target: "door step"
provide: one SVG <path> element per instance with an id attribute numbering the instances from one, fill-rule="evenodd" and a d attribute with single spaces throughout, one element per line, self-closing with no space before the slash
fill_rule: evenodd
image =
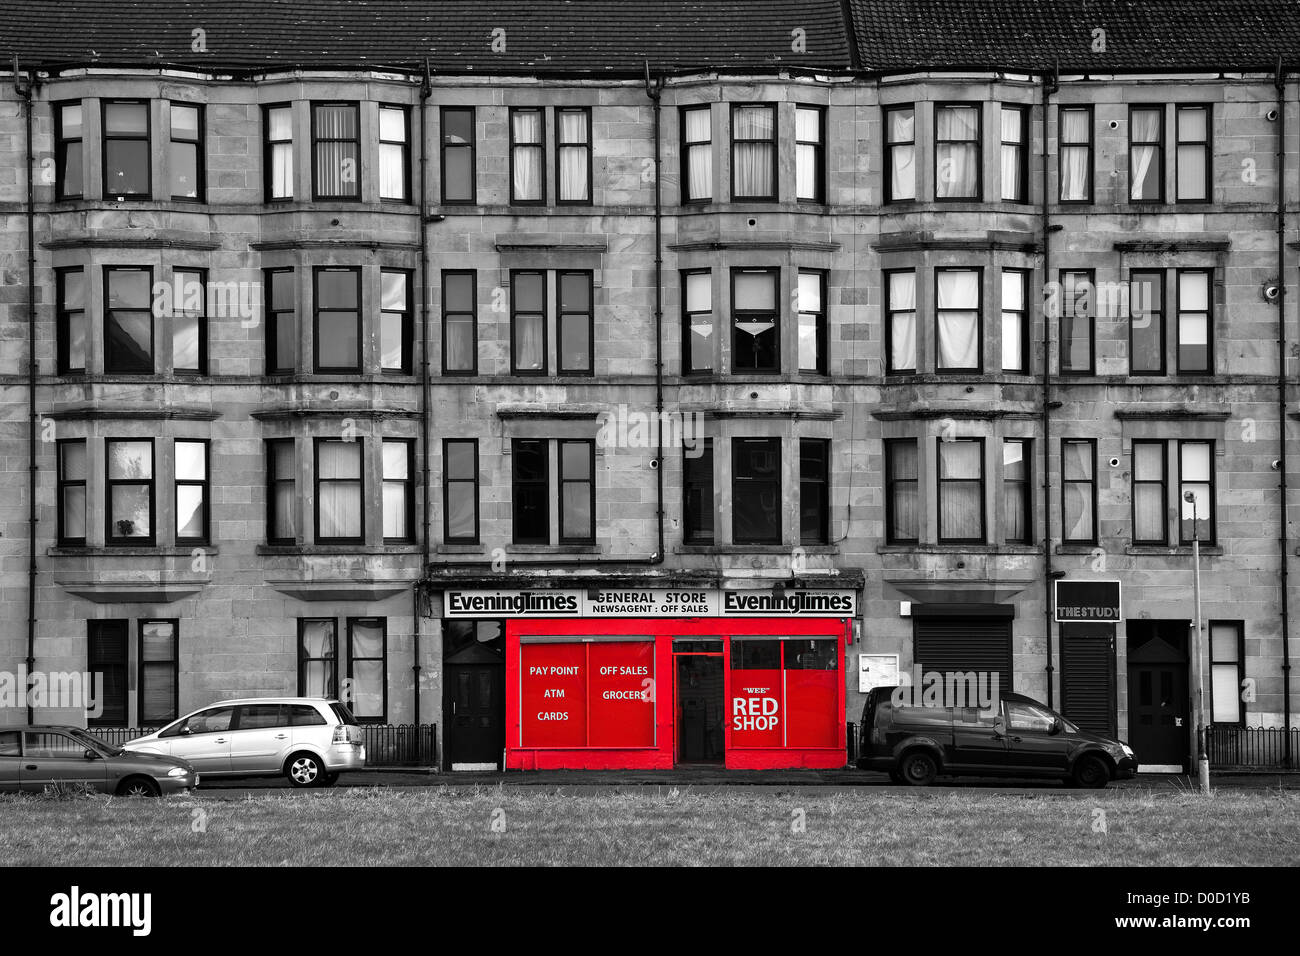
<path id="1" fill-rule="evenodd" d="M 452 763 L 451 767 L 452 771 L 496 771 L 499 765 L 495 762 L 484 762 L 476 763 L 466 762 L 464 763 Z"/>

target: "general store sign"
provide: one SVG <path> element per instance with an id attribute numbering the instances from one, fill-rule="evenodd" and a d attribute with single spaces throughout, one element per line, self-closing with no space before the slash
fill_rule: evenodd
<path id="1" fill-rule="evenodd" d="M 455 618 L 748 617 L 853 617 L 856 612 L 856 593 L 851 590 L 828 590 L 788 589 L 781 592 L 761 589 L 647 589 L 602 588 L 529 591 L 515 590 L 447 590 L 444 596 L 445 617 Z"/>

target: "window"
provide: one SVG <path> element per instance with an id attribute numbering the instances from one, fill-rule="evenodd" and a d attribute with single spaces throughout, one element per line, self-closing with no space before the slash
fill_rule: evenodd
<path id="1" fill-rule="evenodd" d="M 361 269 L 356 267 L 317 267 L 314 271 L 314 363 L 316 373 L 354 374 L 361 372 L 361 328 L 360 295 Z"/>
<path id="2" fill-rule="evenodd" d="M 830 441 L 821 439 L 800 439 L 799 445 L 800 461 L 800 497 L 799 504 L 801 544 L 825 544 L 829 542 Z"/>
<path id="3" fill-rule="evenodd" d="M 542 108 L 510 108 L 511 200 L 512 204 L 541 204 L 545 202 L 545 173 L 544 154 L 545 150 L 544 115 Z"/>
<path id="4" fill-rule="evenodd" d="M 1001 200 L 1009 202 L 1024 203 L 1028 201 L 1027 189 L 1028 125 L 1028 111 L 1025 107 L 1003 105 L 1000 110 L 1001 126 L 1001 148 L 1000 161 L 1001 183 Z"/>
<path id="5" fill-rule="evenodd" d="M 1214 544 L 1216 539 L 1214 478 L 1213 473 L 1214 449 L 1213 441 L 1179 441 L 1179 463 L 1180 544 L 1192 544 L 1194 539 L 1206 544 Z M 1188 495 L 1192 496 L 1192 501 L 1187 500 Z"/>
<path id="6" fill-rule="evenodd" d="M 1210 106 L 1178 105 L 1175 112 L 1176 132 L 1176 200 L 1180 202 L 1210 201 L 1211 182 Z"/>
<path id="7" fill-rule="evenodd" d="M 982 191 L 981 148 L 981 118 L 979 105 L 935 105 L 935 168 L 936 200 L 980 199 Z"/>
<path id="8" fill-rule="evenodd" d="M 104 338 L 105 356 L 104 369 L 107 374 L 154 374 L 152 299 L 152 270 L 148 268 L 116 267 L 105 267 L 104 274 L 106 292 Z"/>
<path id="9" fill-rule="evenodd" d="M 1087 439 L 1063 439 L 1061 443 L 1063 494 L 1062 510 L 1063 524 L 1063 541 L 1068 544 L 1095 544 L 1097 539 L 1096 522 L 1095 441 Z"/>
<path id="10" fill-rule="evenodd" d="M 1008 728 L 1013 731 L 1036 733 L 1049 733 L 1056 723 L 1057 718 L 1056 714 L 1041 706 L 1027 703 L 1008 701 L 1007 706 Z"/>
<path id="11" fill-rule="evenodd" d="M 127 675 L 128 653 L 128 621 L 118 620 L 88 620 L 87 645 L 87 669 L 94 677 L 96 684 L 96 699 L 101 702 L 102 711 L 98 718 L 87 715 L 87 724 L 105 726 L 125 726 L 128 722 L 128 684 Z"/>
<path id="12" fill-rule="evenodd" d="M 594 334 L 593 273 L 589 271 L 557 273 L 558 294 L 559 298 L 557 338 L 558 370 L 560 374 L 591 374 L 593 370 L 593 352 L 592 345 Z"/>
<path id="13" fill-rule="evenodd" d="M 178 620 L 141 620 L 138 624 L 139 647 L 138 652 L 139 680 L 139 724 L 146 727 L 165 724 L 178 717 Z"/>
<path id="14" fill-rule="evenodd" d="M 1129 147 L 1130 199 L 1135 202 L 1163 202 L 1164 132 L 1164 108 L 1160 106 L 1134 106 L 1130 108 L 1129 123 L 1130 143 Z"/>
<path id="15" fill-rule="evenodd" d="M 1001 304 L 1002 312 L 1002 367 L 1004 371 L 1027 372 L 1029 368 L 1029 344 L 1030 336 L 1027 300 L 1028 273 L 1022 270 L 1004 269 L 1002 273 Z"/>
<path id="16" fill-rule="evenodd" d="M 414 540 L 414 510 L 413 443 L 408 440 L 386 440 L 382 440 L 382 502 L 383 536 L 386 543 L 402 543 Z"/>
<path id="17" fill-rule="evenodd" d="M 406 107 L 380 105 L 379 110 L 379 194 L 381 200 L 407 202 L 410 198 L 409 113 Z"/>
<path id="18" fill-rule="evenodd" d="M 410 375 L 413 370 L 413 314 L 411 306 L 410 273 L 406 271 L 381 270 L 380 363 L 382 370 Z"/>
<path id="19" fill-rule="evenodd" d="M 1212 326 L 1210 293 L 1211 275 L 1208 270 L 1178 270 L 1177 275 L 1177 324 L 1176 328 L 1177 372 L 1181 374 L 1207 374 L 1212 372 L 1213 366 L 1212 352 L 1210 347 Z"/>
<path id="20" fill-rule="evenodd" d="M 299 670 L 299 682 L 298 695 L 305 697 L 337 697 L 339 692 L 337 674 L 337 624 L 334 619 L 324 618 L 299 619 L 299 641 L 298 648 Z"/>
<path id="21" fill-rule="evenodd" d="M 148 101 L 125 101 L 103 100 L 103 195 L 105 199 L 148 199 L 151 195 L 150 133 L 149 106 Z"/>
<path id="22" fill-rule="evenodd" d="M 154 452 L 152 440 L 111 439 L 106 442 L 107 472 L 106 490 L 108 506 L 106 510 L 106 540 L 108 544 L 135 545 L 153 545 L 154 539 L 155 488 L 154 483 Z"/>
<path id="23" fill-rule="evenodd" d="M 1243 679 L 1244 649 L 1244 622 L 1213 622 L 1209 623 L 1210 665 L 1211 717 L 1213 724 L 1245 725 L 1245 709 L 1241 691 Z"/>
<path id="24" fill-rule="evenodd" d="M 266 374 L 292 373 L 296 371 L 298 348 L 296 294 L 293 270 L 289 269 L 264 270 L 267 305 L 266 356 Z"/>
<path id="25" fill-rule="evenodd" d="M 54 104 L 56 187 L 56 200 L 82 198 L 84 193 L 83 109 L 80 100 Z"/>
<path id="26" fill-rule="evenodd" d="M 589 543 L 595 541 L 595 443 L 588 440 L 565 440 L 559 442 L 560 472 L 560 509 L 559 538 L 561 543 Z"/>
<path id="27" fill-rule="evenodd" d="M 170 145 L 169 158 L 170 194 L 173 200 L 203 202 L 205 189 L 204 183 L 205 173 L 203 128 L 204 112 L 203 106 L 172 103 L 170 107 Z"/>
<path id="28" fill-rule="evenodd" d="M 712 275 L 708 269 L 682 273 L 684 327 L 683 334 L 683 367 L 685 373 L 712 372 L 715 367 L 716 327 L 712 309 Z"/>
<path id="29" fill-rule="evenodd" d="M 732 111 L 732 197 L 734 201 L 775 201 L 777 197 L 776 146 L 777 135 L 775 107 L 770 105 L 733 105 Z"/>
<path id="30" fill-rule="evenodd" d="M 442 347 L 444 374 L 477 374 L 477 348 L 476 271 L 444 271 L 442 275 L 443 340 Z"/>
<path id="31" fill-rule="evenodd" d="M 683 542 L 689 545 L 712 545 L 715 540 L 715 517 L 713 463 L 713 439 L 697 439 L 701 444 L 696 448 L 684 448 L 683 455 L 684 521 L 683 526 Z"/>
<path id="32" fill-rule="evenodd" d="M 263 125 L 265 138 L 264 151 L 264 193 L 267 202 L 294 199 L 294 158 L 292 128 L 292 107 L 287 104 L 263 107 Z"/>
<path id="33" fill-rule="evenodd" d="M 938 498 L 939 518 L 938 539 L 940 543 L 983 543 L 985 539 L 984 526 L 984 484 L 983 439 L 962 439 L 946 440 L 939 438 L 938 443 Z"/>
<path id="34" fill-rule="evenodd" d="M 313 197 L 317 200 L 360 200 L 359 129 L 359 111 L 357 103 L 327 103 L 312 105 L 313 167 Z"/>
<path id="35" fill-rule="evenodd" d="M 936 330 L 938 371 L 981 371 L 982 367 L 981 269 L 945 269 L 936 269 Z"/>
<path id="36" fill-rule="evenodd" d="M 297 512 L 295 444 L 293 439 L 274 439 L 266 442 L 267 473 L 267 544 L 293 545 L 297 539 Z"/>
<path id="37" fill-rule="evenodd" d="M 885 444 L 886 498 L 886 539 L 889 544 L 914 543 L 919 540 L 919 491 L 918 444 L 915 439 L 888 439 Z"/>
<path id="38" fill-rule="evenodd" d="M 549 458 L 547 441 L 536 439 L 512 439 L 513 470 L 512 479 L 512 506 L 513 540 L 515 544 L 549 544 Z"/>
<path id="39" fill-rule="evenodd" d="M 1060 311 L 1059 367 L 1061 375 L 1091 375 L 1094 371 L 1094 286 L 1092 270 L 1060 272 L 1061 289 L 1059 305 Z"/>
<path id="40" fill-rule="evenodd" d="M 476 119 L 474 107 L 441 107 L 441 168 L 442 200 L 443 204 L 474 204 L 476 200 Z"/>
<path id="41" fill-rule="evenodd" d="M 1162 441 L 1146 441 L 1134 440 L 1132 448 L 1133 514 L 1133 544 L 1138 545 L 1165 545 L 1167 541 L 1166 443 Z"/>
<path id="42" fill-rule="evenodd" d="M 1129 302 L 1130 308 L 1130 331 L 1129 336 L 1130 370 L 1131 374 L 1145 374 L 1164 375 L 1166 371 L 1163 297 L 1164 275 L 1163 270 L 1149 271 L 1135 271 L 1131 273 Z"/>
<path id="43" fill-rule="evenodd" d="M 443 451 L 444 536 L 448 543 L 479 543 L 479 480 L 478 441 L 473 439 L 444 439 Z"/>
<path id="44" fill-rule="evenodd" d="M 800 269 L 798 273 L 797 299 L 798 319 L 798 344 L 799 370 L 821 374 L 827 374 L 827 320 L 825 304 L 826 272 Z"/>
<path id="45" fill-rule="evenodd" d="M 1024 439 L 1008 439 L 1003 441 L 1003 516 L 1005 542 L 1009 544 L 1030 544 L 1033 540 L 1031 441 Z"/>
<path id="46" fill-rule="evenodd" d="M 738 544 L 782 544 L 781 456 L 780 438 L 733 438 L 732 443 L 732 485 L 733 543 Z"/>
<path id="47" fill-rule="evenodd" d="M 885 335 L 886 373 L 916 372 L 916 274 L 914 270 L 885 272 L 887 292 L 887 309 Z"/>
<path id="48" fill-rule="evenodd" d="M 682 109 L 681 116 L 682 159 L 683 165 L 681 176 L 683 202 L 709 202 L 713 197 L 713 183 L 711 113 L 709 105 Z"/>
<path id="49" fill-rule="evenodd" d="M 81 267 L 56 269 L 56 350 L 57 374 L 84 373 L 86 364 L 87 327 L 85 274 Z"/>
<path id="50" fill-rule="evenodd" d="M 57 458 L 57 538 L 60 545 L 85 545 L 86 539 L 88 462 L 86 439 L 61 439 L 56 442 Z"/>
<path id="51" fill-rule="evenodd" d="M 1064 203 L 1074 202 L 1087 203 L 1092 202 L 1093 158 L 1093 116 L 1091 107 L 1061 107 L 1058 112 L 1059 128 L 1059 167 L 1060 201 Z"/>
<path id="52" fill-rule="evenodd" d="M 591 185 L 591 116 L 589 108 L 556 108 L 556 178 L 559 204 L 590 204 L 592 200 Z"/>
<path id="53" fill-rule="evenodd" d="M 349 651 L 348 662 L 348 680 L 344 701 L 358 721 L 382 723 L 386 717 L 386 618 L 349 618 L 347 622 Z"/>
<path id="54" fill-rule="evenodd" d="M 797 106 L 795 111 L 796 167 L 796 200 L 818 203 L 825 202 L 825 109 L 818 107 Z"/>
<path id="55" fill-rule="evenodd" d="M 915 111 L 912 105 L 886 108 L 884 112 L 885 140 L 885 192 L 884 199 L 885 203 L 917 199 L 915 161 Z"/>
<path id="56" fill-rule="evenodd" d="M 207 344 L 206 340 L 207 324 L 207 276 L 204 270 L 178 268 L 173 270 L 174 296 L 174 306 L 171 317 L 172 335 L 172 367 L 174 372 L 180 374 L 207 374 Z"/>
<path id="57" fill-rule="evenodd" d="M 360 543 L 364 537 L 363 482 L 362 468 L 363 440 L 319 439 L 315 443 L 315 491 L 317 543 Z"/>
<path id="58" fill-rule="evenodd" d="M 205 543 L 209 540 L 208 442 L 203 440 L 178 440 L 174 444 L 175 461 L 174 466 L 175 485 L 174 490 L 176 533 L 176 543 Z"/>
<path id="59" fill-rule="evenodd" d="M 732 372 L 778 372 L 780 365 L 779 346 L 778 283 L 778 271 L 774 269 L 732 269 L 733 335 Z"/>
<path id="60" fill-rule="evenodd" d="M 542 271 L 528 271 L 512 270 L 511 279 L 512 373 L 526 375 L 546 375 L 547 340 L 545 307 L 546 295 L 546 274 Z"/>

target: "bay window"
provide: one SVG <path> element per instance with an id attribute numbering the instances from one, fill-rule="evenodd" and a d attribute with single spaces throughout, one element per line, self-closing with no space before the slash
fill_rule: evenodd
<path id="1" fill-rule="evenodd" d="M 919 541 L 919 479 L 918 442 L 914 439 L 886 439 L 885 445 L 886 542 L 890 544 L 913 543 Z"/>
<path id="2" fill-rule="evenodd" d="M 267 374 L 291 373 L 297 370 L 298 342 L 295 275 L 292 269 L 264 269 L 264 282 L 267 318 L 265 337 Z"/>
<path id="3" fill-rule="evenodd" d="M 139 675 L 139 723 L 143 726 L 158 726 L 174 720 L 178 715 L 178 620 L 141 620 L 138 624 L 139 644 L 138 649 Z"/>
<path id="4" fill-rule="evenodd" d="M 179 374 L 207 374 L 207 344 L 206 340 L 207 324 L 207 278 L 205 270 L 177 268 L 173 272 L 173 280 L 178 302 L 171 317 L 172 331 L 172 370 Z"/>
<path id="5" fill-rule="evenodd" d="M 830 478 L 830 441 L 822 439 L 799 439 L 799 532 L 801 544 L 825 544 L 829 542 Z"/>
<path id="6" fill-rule="evenodd" d="M 712 275 L 710 270 L 695 270 L 682 273 L 684 327 L 683 332 L 683 371 L 688 374 L 713 371 L 715 367 L 715 354 L 717 338 L 715 317 L 712 308 Z"/>
<path id="7" fill-rule="evenodd" d="M 825 110 L 819 107 L 797 106 L 795 111 L 796 171 L 796 200 L 817 203 L 825 202 Z"/>
<path id="8" fill-rule="evenodd" d="M 775 201 L 777 197 L 777 131 L 775 107 L 771 105 L 733 105 L 732 110 L 732 201 Z"/>
<path id="9" fill-rule="evenodd" d="M 827 319 L 825 302 L 826 288 L 826 272 L 802 269 L 797 273 L 798 347 L 798 370 L 822 374 L 827 374 Z"/>
<path id="10" fill-rule="evenodd" d="M 936 270 L 936 318 L 937 370 L 942 371 L 980 371 L 982 367 L 981 269 L 942 268 Z"/>
<path id="11" fill-rule="evenodd" d="M 155 507 L 154 456 L 153 440 L 148 439 L 108 439 L 106 443 L 106 542 L 111 545 L 152 545 L 155 539 L 154 522 Z"/>
<path id="12" fill-rule="evenodd" d="M 364 441 L 358 438 L 351 441 L 318 438 L 315 442 L 315 486 L 316 540 L 318 544 L 341 543 L 361 543 L 364 538 L 364 500 L 363 455 Z"/>
<path id="13" fill-rule="evenodd" d="M 713 454 L 713 440 L 696 438 L 700 445 L 697 449 L 683 448 L 683 481 L 684 499 L 683 542 L 689 545 L 711 545 L 715 541 Z"/>
<path id="14" fill-rule="evenodd" d="M 203 201 L 205 168 L 203 123 L 204 111 L 202 106 L 176 103 L 171 103 L 169 111 L 170 123 L 170 148 L 168 158 L 171 199 L 181 201 Z"/>
<path id="15" fill-rule="evenodd" d="M 331 618 L 299 618 L 298 658 L 299 666 L 298 695 L 306 697 L 322 697 L 335 698 L 339 696 L 337 640 L 337 622 Z"/>
<path id="16" fill-rule="evenodd" d="M 713 198 L 713 155 L 711 109 L 708 105 L 681 109 L 682 167 L 681 176 L 682 201 L 686 203 L 707 202 Z"/>
<path id="17" fill-rule="evenodd" d="M 1001 199 L 1008 202 L 1023 203 L 1028 201 L 1027 189 L 1028 177 L 1028 133 L 1029 127 L 1027 107 L 1002 105 L 1000 110 L 1001 128 L 1001 148 L 1000 159 Z"/>
<path id="18" fill-rule="evenodd" d="M 266 499 L 267 503 L 267 543 L 274 545 L 293 545 L 297 538 L 297 495 L 295 443 L 293 439 L 274 439 L 266 441 L 267 481 Z"/>
<path id="19" fill-rule="evenodd" d="M 886 373 L 915 372 L 917 367 L 916 316 L 916 274 L 913 269 L 885 272 L 887 293 L 885 339 Z"/>
<path id="20" fill-rule="evenodd" d="M 935 106 L 935 187 L 937 200 L 979 199 L 981 192 L 981 114 L 979 105 L 940 104 Z"/>
<path id="21" fill-rule="evenodd" d="M 86 352 L 88 331 L 86 313 L 86 292 L 85 271 L 80 267 L 56 269 L 56 372 L 61 375 L 85 372 L 86 365 Z"/>
<path id="22" fill-rule="evenodd" d="M 916 151 L 915 130 L 915 110 L 912 105 L 896 107 L 887 107 L 884 112 L 885 142 L 885 159 L 884 170 L 885 182 L 884 199 L 885 203 L 917 199 L 915 155 Z"/>
<path id="23" fill-rule="evenodd" d="M 1031 441 L 1026 439 L 1005 439 L 1003 443 L 1003 499 L 1002 503 L 1003 537 L 1007 544 L 1030 544 L 1033 539 Z"/>
<path id="24" fill-rule="evenodd" d="M 149 103 L 145 101 L 104 100 L 102 106 L 103 152 L 103 198 L 121 201 L 127 199 L 149 199 L 151 195 L 151 168 Z"/>
<path id="25" fill-rule="evenodd" d="M 314 364 L 316 373 L 355 374 L 361 372 L 361 343 L 362 337 L 360 299 L 361 287 L 361 271 L 359 267 L 317 267 L 314 271 Z"/>
<path id="26" fill-rule="evenodd" d="M 549 507 L 549 442 L 543 439 L 513 439 L 511 449 L 512 463 L 512 480 L 511 495 L 513 538 L 515 544 L 550 544 Z"/>
<path id="27" fill-rule="evenodd" d="M 84 193 L 84 157 L 83 108 L 80 100 L 54 104 L 55 160 L 55 196 L 57 200 L 76 199 L 82 198 Z"/>
<path id="28" fill-rule="evenodd" d="M 407 107 L 380 105 L 379 110 L 379 199 L 405 202 L 410 200 L 409 113 Z"/>
<path id="29" fill-rule="evenodd" d="M 88 463 L 87 458 L 87 444 L 85 439 L 59 439 L 56 444 L 57 454 L 57 540 L 59 545 L 77 546 L 86 544 Z"/>
<path id="30" fill-rule="evenodd" d="M 313 103 L 312 107 L 313 169 L 313 196 L 315 200 L 359 200 L 361 172 L 359 164 L 360 142 L 359 108 L 357 103 Z"/>
<path id="31" fill-rule="evenodd" d="M 1001 294 L 1002 326 L 1002 367 L 1003 371 L 1025 372 L 1029 371 L 1029 350 L 1030 336 L 1029 315 L 1027 307 L 1028 274 L 1025 270 L 1004 269 L 1002 273 Z"/>
<path id="32" fill-rule="evenodd" d="M 938 539 L 940 543 L 983 543 L 985 539 L 984 522 L 984 442 L 979 437 L 947 440 L 940 438 L 937 443 L 938 481 Z"/>
<path id="33" fill-rule="evenodd" d="M 104 267 L 105 297 L 104 346 L 105 350 L 104 371 L 108 374 L 153 374 L 155 370 L 153 340 L 152 271 L 149 267 Z"/>
<path id="34" fill-rule="evenodd" d="M 778 303 L 778 269 L 732 269 L 732 308 L 733 312 L 732 373 L 751 372 L 778 372 L 780 368 L 780 333 Z"/>
<path id="35" fill-rule="evenodd" d="M 267 202 L 290 200 L 294 198 L 294 160 L 292 107 L 288 104 L 263 107 L 264 147 L 263 151 L 264 173 L 264 195 Z"/>
<path id="36" fill-rule="evenodd" d="M 781 440 L 776 438 L 733 438 L 732 443 L 732 493 L 733 543 L 781 545 L 783 505 L 781 491 Z"/>

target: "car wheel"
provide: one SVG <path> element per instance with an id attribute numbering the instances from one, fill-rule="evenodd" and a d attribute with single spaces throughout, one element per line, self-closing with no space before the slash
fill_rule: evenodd
<path id="1" fill-rule="evenodd" d="M 938 766 L 936 760 L 929 754 L 923 751 L 915 751 L 905 756 L 900 766 L 900 773 L 906 783 L 913 786 L 927 786 L 933 783 L 938 773 Z"/>
<path id="2" fill-rule="evenodd" d="M 1087 755 L 1080 758 L 1075 764 L 1072 779 L 1076 786 L 1091 789 L 1104 788 L 1110 780 L 1110 774 L 1108 766 L 1099 757 Z"/>
<path id="3" fill-rule="evenodd" d="M 159 797 L 161 792 L 156 782 L 146 777 L 132 777 L 124 780 L 119 784 L 116 793 L 121 796 L 142 797 Z"/>
<path id="4" fill-rule="evenodd" d="M 286 764 L 285 771 L 288 780 L 294 787 L 301 788 L 320 786 L 325 776 L 324 767 L 319 757 L 313 754 L 303 752 L 295 754 L 289 758 Z"/>

